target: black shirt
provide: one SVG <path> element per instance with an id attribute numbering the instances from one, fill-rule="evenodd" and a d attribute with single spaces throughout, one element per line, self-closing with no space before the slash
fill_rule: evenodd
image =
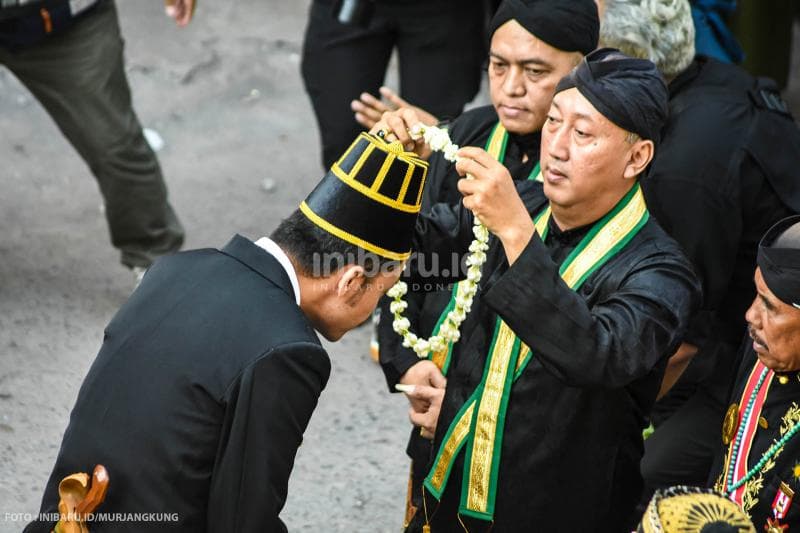
<path id="1" fill-rule="evenodd" d="M 501 317 L 534 354 L 511 388 L 502 437 L 493 531 L 625 531 L 641 490 L 639 463 L 642 453 L 641 431 L 659 388 L 666 359 L 684 336 L 686 324 L 699 299 L 699 287 L 690 266 L 678 247 L 651 218 L 622 250 L 588 277 L 577 292 L 566 285 L 559 275 L 559 266 L 588 230 L 583 228 L 562 232 L 553 224 L 544 243 L 536 233 L 512 266 L 507 263 L 501 242 L 492 236 L 482 279 L 472 310 L 461 327 L 462 339 L 454 345 L 448 380 L 434 440 L 435 451 L 439 449 L 454 418 L 482 380 L 496 320 Z M 422 248 L 447 253 L 453 249 L 464 253 L 472 238 L 472 215 L 462 206 L 439 204 L 418 220 L 416 240 Z M 462 489 L 463 449 L 456 459 L 440 502 L 430 498 L 427 505 L 432 531 L 463 531 L 456 516 Z M 540 182 L 519 182 L 516 188 L 532 217 L 547 205 Z M 478 524 L 463 517 L 470 531 L 486 531 L 490 524 Z M 408 531 L 420 531 L 423 515 L 419 511 Z M 416 482 L 411 495 L 418 500 L 422 489 Z"/>

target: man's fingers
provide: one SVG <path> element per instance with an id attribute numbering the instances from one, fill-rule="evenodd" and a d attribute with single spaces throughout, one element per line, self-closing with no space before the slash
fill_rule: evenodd
<path id="1" fill-rule="evenodd" d="M 430 422 L 431 417 L 427 411 L 423 412 L 412 410 L 414 409 L 409 409 L 409 419 L 413 425 L 421 427 L 426 427 L 430 428 Z"/>
<path id="2" fill-rule="evenodd" d="M 411 105 L 392 90 L 388 87 L 382 86 L 380 89 L 381 96 L 396 107 L 394 108 L 408 107 Z"/>
<path id="3" fill-rule="evenodd" d="M 354 115 L 355 121 L 362 126 L 367 129 L 371 129 L 376 123 L 376 122 L 365 115 L 361 113 L 356 112 Z"/>
<path id="4" fill-rule="evenodd" d="M 457 157 L 475 161 L 481 166 L 488 168 L 498 164 L 497 160 L 482 148 L 466 146 L 459 149 L 457 153 Z"/>
<path id="5" fill-rule="evenodd" d="M 485 172 L 485 167 L 473 159 L 458 156 L 459 158 L 456 163 L 455 168 L 458 174 L 462 176 L 469 174 L 476 178 L 482 177 Z"/>
<path id="6" fill-rule="evenodd" d="M 427 401 L 431 401 L 444 395 L 442 389 L 424 385 L 416 385 L 413 391 L 406 393 L 409 397 L 419 400 Z"/>
<path id="7" fill-rule="evenodd" d="M 433 415 L 428 412 L 422 413 L 409 410 L 409 419 L 413 425 L 421 428 L 420 430 L 421 436 L 427 439 L 433 439 L 437 421 Z"/>
<path id="8" fill-rule="evenodd" d="M 465 178 L 458 180 L 457 184 L 457 188 L 460 193 L 464 196 L 469 196 L 477 193 L 480 189 L 481 185 L 475 180 L 470 180 Z"/>
<path id="9" fill-rule="evenodd" d="M 409 127 L 404 119 L 395 114 L 385 113 L 384 118 L 390 130 L 399 142 L 403 145 L 406 150 L 414 150 L 415 142 L 411 137 L 408 131 Z"/>
<path id="10" fill-rule="evenodd" d="M 447 381 L 445 377 L 439 372 L 431 372 L 429 379 L 430 384 L 435 388 L 445 388 Z"/>
<path id="11" fill-rule="evenodd" d="M 391 108 L 375 97 L 369 93 L 364 92 L 360 94 L 359 101 L 367 107 L 375 110 L 380 113 L 391 110 Z"/>

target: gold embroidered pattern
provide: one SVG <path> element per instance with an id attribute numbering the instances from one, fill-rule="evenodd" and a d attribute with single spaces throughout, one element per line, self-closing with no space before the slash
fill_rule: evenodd
<path id="1" fill-rule="evenodd" d="M 469 509 L 485 512 L 487 508 L 489 487 L 499 411 L 516 337 L 512 330 L 505 322 L 501 322 L 497 337 L 495 348 L 484 389 L 480 399 L 476 423 L 475 442 L 472 453 L 472 460 L 470 466 L 468 505 Z"/>
<path id="2" fill-rule="evenodd" d="M 626 207 L 594 237 L 583 252 L 579 254 L 561 276 L 570 288 L 605 255 L 623 240 L 641 219 L 646 209 L 643 194 L 639 189 Z"/>
<path id="3" fill-rule="evenodd" d="M 468 434 L 471 421 L 475 405 L 474 401 L 466 410 L 454 428 L 452 434 L 445 444 L 439 460 L 435 465 L 430 479 L 434 489 L 439 493 L 442 489 L 445 476 L 455 454 Z"/>
<path id="4" fill-rule="evenodd" d="M 742 508 L 749 516 L 752 509 L 759 501 L 758 497 L 764 485 L 764 475 L 775 467 L 777 459 L 783 450 L 782 446 L 764 465 L 759 474 L 749 481 L 745 483 L 745 488 L 742 501 Z M 782 417 L 779 435 L 781 438 L 797 424 L 800 423 L 800 407 L 796 402 L 792 402 L 791 406 L 787 410 Z M 772 444 L 777 444 L 779 439 L 774 439 Z"/>

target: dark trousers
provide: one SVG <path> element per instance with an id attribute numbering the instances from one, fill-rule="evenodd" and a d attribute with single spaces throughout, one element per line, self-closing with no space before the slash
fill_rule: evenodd
<path id="1" fill-rule="evenodd" d="M 89 166 L 96 179 L 105 202 L 105 212 L 110 230 L 112 244 L 121 251 L 121 262 L 127 266 L 148 266 L 157 256 L 178 250 L 183 242 L 183 229 L 167 199 L 167 191 L 156 156 L 145 140 L 140 123 L 132 107 L 131 96 L 123 65 L 123 46 L 114 3 L 107 0 L 79 18 L 74 25 L 62 33 L 51 36 L 31 46 L 13 51 L 0 47 L 0 60 L 31 92 L 49 113 L 61 131 Z"/>
<path id="2" fill-rule="evenodd" d="M 316 0 L 312 3 L 303 48 L 302 75 L 316 115 L 322 143 L 323 165 L 327 169 L 339 158 L 362 129 L 355 120 L 349 104 L 364 91 L 376 95 L 383 81 L 392 50 L 397 46 L 400 72 L 400 94 L 407 100 L 441 118 L 456 117 L 476 94 L 480 86 L 481 66 L 486 56 L 484 29 L 484 2 L 472 0 L 427 0 L 377 1 L 374 15 L 366 28 L 341 24 L 333 18 L 333 0 Z"/>
<path id="3" fill-rule="evenodd" d="M 645 482 L 645 492 L 642 499 L 642 506 L 646 505 L 655 490 L 680 485 L 705 486 L 716 454 L 722 447 L 721 433 L 725 407 L 714 395 L 701 388 L 690 397 L 688 401 L 657 427 L 654 433 L 644 442 L 645 452 L 641 462 L 641 472 Z"/>

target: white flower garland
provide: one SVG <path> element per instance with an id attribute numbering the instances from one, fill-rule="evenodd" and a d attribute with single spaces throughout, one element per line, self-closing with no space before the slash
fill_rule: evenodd
<path id="1" fill-rule="evenodd" d="M 465 262 L 468 266 L 467 278 L 459 283 L 459 290 L 456 295 L 454 308 L 448 313 L 440 326 L 438 334 L 425 339 L 420 338 L 410 331 L 410 321 L 402 315 L 409 305 L 402 299 L 408 290 L 406 282 L 398 281 L 386 294 L 393 299 L 389 309 L 394 317 L 393 330 L 403 337 L 403 346 L 411 349 L 421 358 L 426 358 L 431 351 L 437 352 L 445 349 L 449 342 L 457 342 L 460 338 L 460 326 L 470 311 L 474 297 L 477 291 L 477 285 L 481 278 L 481 268 L 486 260 L 486 251 L 488 247 L 489 231 L 476 216 L 473 231 L 475 238 L 469 247 L 470 255 Z M 417 139 L 421 136 L 433 151 L 441 151 L 445 159 L 451 162 L 457 162 L 456 152 L 460 148 L 452 142 L 446 129 L 418 124 L 410 129 L 411 137 Z"/>

